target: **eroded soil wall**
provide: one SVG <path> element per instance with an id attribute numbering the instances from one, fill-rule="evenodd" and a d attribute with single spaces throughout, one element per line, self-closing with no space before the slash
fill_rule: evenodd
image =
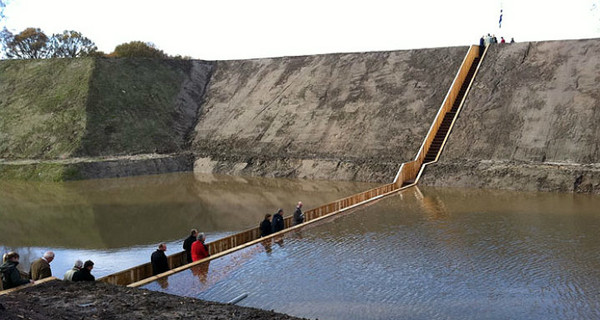
<path id="1" fill-rule="evenodd" d="M 281 177 L 388 182 L 392 181 L 401 164 L 414 158 L 442 102 L 467 51 L 468 47 L 458 47 L 403 51 L 321 55 L 313 56 L 217 62 L 195 132 L 191 151 L 197 155 L 194 171 Z"/>
<path id="2" fill-rule="evenodd" d="M 428 185 L 443 186 L 498 188 L 519 190 L 566 191 L 600 193 L 600 78 L 600 39 L 563 41 L 494 45 L 490 47 L 439 162 L 428 167 L 420 183 Z"/>

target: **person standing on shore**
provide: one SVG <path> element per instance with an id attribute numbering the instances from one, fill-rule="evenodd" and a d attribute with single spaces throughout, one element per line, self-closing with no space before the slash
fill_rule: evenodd
<path id="1" fill-rule="evenodd" d="M 294 212 L 293 217 L 294 225 L 296 225 L 300 224 L 304 222 L 304 215 L 301 210 L 301 209 L 303 205 L 301 201 L 299 201 Z"/>
<path id="2" fill-rule="evenodd" d="M 151 258 L 151 262 L 153 273 L 153 275 L 157 275 L 161 273 L 165 272 L 169 270 L 168 259 L 164 252 L 168 249 L 165 243 L 161 243 L 156 251 L 152 253 Z"/>
<path id="3" fill-rule="evenodd" d="M 83 262 L 80 260 L 76 260 L 73 268 L 67 271 L 64 276 L 63 280 L 66 281 L 73 281 L 73 277 L 74 273 L 80 270 L 83 266 Z"/>
<path id="4" fill-rule="evenodd" d="M 22 279 L 17 267 L 20 257 L 18 253 L 14 252 L 9 252 L 5 257 L 5 262 L 0 266 L 0 270 L 2 279 L 2 289 L 5 290 L 20 286 L 26 284 L 32 283 L 35 281 L 26 279 Z"/>
<path id="5" fill-rule="evenodd" d="M 200 233 L 197 237 L 197 241 L 193 243 L 191 249 L 192 259 L 193 261 L 197 261 L 205 258 L 209 256 L 209 252 L 208 248 L 205 244 L 205 237 L 204 233 Z"/>
<path id="6" fill-rule="evenodd" d="M 84 264 L 82 269 L 74 273 L 73 278 L 73 282 L 88 281 L 95 281 L 95 277 L 91 274 L 91 270 L 93 269 L 94 264 L 91 260 L 87 260 Z"/>
<path id="7" fill-rule="evenodd" d="M 272 232 L 272 225 L 270 220 L 271 218 L 271 214 L 266 214 L 264 220 L 261 222 L 260 227 L 260 236 L 263 237 L 270 235 Z"/>
<path id="8" fill-rule="evenodd" d="M 51 268 L 50 267 L 50 263 L 54 260 L 55 255 L 52 251 L 48 251 L 44 253 L 43 257 L 36 260 L 31 264 L 30 269 L 29 275 L 32 280 L 40 280 L 52 276 Z"/>
<path id="9" fill-rule="evenodd" d="M 272 227 L 273 233 L 275 233 L 284 229 L 283 209 L 278 209 L 277 213 L 274 216 L 273 214 L 272 223 Z"/>
<path id="10" fill-rule="evenodd" d="M 197 236 L 198 232 L 196 229 L 192 229 L 191 232 L 190 236 L 184 240 L 183 247 L 186 253 L 187 263 L 189 263 L 193 262 L 191 252 L 191 248 L 193 243 L 197 240 Z"/>

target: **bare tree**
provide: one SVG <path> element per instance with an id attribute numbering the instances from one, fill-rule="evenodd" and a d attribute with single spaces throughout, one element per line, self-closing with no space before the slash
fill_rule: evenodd
<path id="1" fill-rule="evenodd" d="M 74 31 L 65 31 L 61 34 L 54 34 L 50 40 L 50 44 L 49 46 L 53 57 L 68 57 L 72 58 L 90 55 L 95 52 L 97 48 L 93 41 L 83 36 L 80 32 Z"/>
<path id="2" fill-rule="evenodd" d="M 3 31 L 3 40 L 5 47 L 5 55 L 10 58 L 31 59 L 39 59 L 51 56 L 48 46 L 48 37 L 38 28 L 27 28 L 20 33 L 14 36 L 5 28 Z"/>

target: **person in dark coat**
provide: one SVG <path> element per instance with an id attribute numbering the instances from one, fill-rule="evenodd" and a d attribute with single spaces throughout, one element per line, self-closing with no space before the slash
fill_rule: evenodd
<path id="1" fill-rule="evenodd" d="M 73 282 L 86 281 L 95 281 L 95 277 L 90 273 L 93 268 L 94 263 L 90 260 L 87 261 L 85 261 L 83 268 L 78 271 L 74 273 L 72 280 Z"/>
<path id="2" fill-rule="evenodd" d="M 169 270 L 168 260 L 165 254 L 167 247 L 165 243 L 161 243 L 156 251 L 152 253 L 151 258 L 151 262 L 153 273 L 153 275 L 157 275 L 161 273 L 165 272 Z"/>
<path id="3" fill-rule="evenodd" d="M 185 239 L 183 244 L 183 248 L 186 253 L 187 263 L 190 263 L 194 260 L 192 260 L 191 251 L 192 244 L 197 240 L 197 236 L 198 232 L 196 229 L 192 229 L 189 237 Z"/>
<path id="4" fill-rule="evenodd" d="M 192 258 L 193 261 L 197 261 L 205 258 L 209 256 L 209 252 L 208 248 L 205 244 L 205 236 L 203 233 L 199 233 L 197 237 L 197 241 L 192 244 L 192 250 L 191 248 Z"/>
<path id="5" fill-rule="evenodd" d="M 301 201 L 299 201 L 297 205 L 293 215 L 293 220 L 295 226 L 304 222 L 304 215 L 301 210 L 301 209 L 303 205 Z"/>
<path id="6" fill-rule="evenodd" d="M 53 251 L 49 251 L 44 253 L 43 257 L 33 261 L 30 267 L 29 277 L 33 280 L 40 280 L 46 278 L 53 276 L 52 275 L 50 264 L 53 260 L 55 255 Z"/>
<path id="7" fill-rule="evenodd" d="M 484 48 L 485 50 L 485 40 L 483 35 L 480 39 L 479 43 L 480 51 L 480 55 L 483 54 Z"/>
<path id="8" fill-rule="evenodd" d="M 35 281 L 26 279 L 22 279 L 17 267 L 20 257 L 18 253 L 14 252 L 9 252 L 6 256 L 6 261 L 0 266 L 0 270 L 2 279 L 2 289 L 5 290 L 20 286 L 26 284 L 32 283 Z"/>
<path id="9" fill-rule="evenodd" d="M 272 225 L 270 220 L 271 218 L 271 214 L 266 214 L 265 217 L 265 219 L 261 222 L 260 227 L 260 236 L 263 237 L 270 235 L 272 232 Z"/>
<path id="10" fill-rule="evenodd" d="M 273 233 L 283 230 L 285 226 L 284 225 L 283 213 L 283 209 L 279 209 L 275 215 L 273 215 L 272 222 L 272 227 Z"/>

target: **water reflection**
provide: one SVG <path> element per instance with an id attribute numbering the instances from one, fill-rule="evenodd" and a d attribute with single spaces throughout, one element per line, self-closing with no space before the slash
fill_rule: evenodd
<path id="1" fill-rule="evenodd" d="M 30 262 L 39 257 L 45 251 L 51 249 L 58 254 L 52 265 L 55 275 L 62 276 L 63 272 L 71 268 L 76 259 L 95 261 L 94 273 L 97 277 L 146 262 L 158 242 L 166 241 L 171 254 L 181 250 L 181 239 L 194 227 L 206 233 L 211 241 L 240 230 L 257 225 L 265 214 L 282 207 L 292 209 L 298 200 L 303 200 L 308 207 L 315 206 L 361 191 L 371 188 L 373 184 L 280 179 L 234 177 L 185 173 L 69 182 L 65 183 L 37 183 L 14 181 L 0 181 L 0 244 L 4 250 L 17 250 L 21 255 L 21 265 L 27 269 Z"/>
<path id="2" fill-rule="evenodd" d="M 190 283 L 191 272 L 183 272 L 170 277 L 168 290 L 151 283 L 145 288 L 224 302 L 244 293 L 250 293 L 241 305 L 270 309 L 310 318 L 343 319 L 482 319 L 600 319 L 600 236 L 597 231 L 600 227 L 600 197 L 585 195 L 423 188 L 385 199 L 363 209 L 354 211 L 285 237 L 285 246 L 259 244 L 224 258 L 213 260 L 203 283 Z"/>

